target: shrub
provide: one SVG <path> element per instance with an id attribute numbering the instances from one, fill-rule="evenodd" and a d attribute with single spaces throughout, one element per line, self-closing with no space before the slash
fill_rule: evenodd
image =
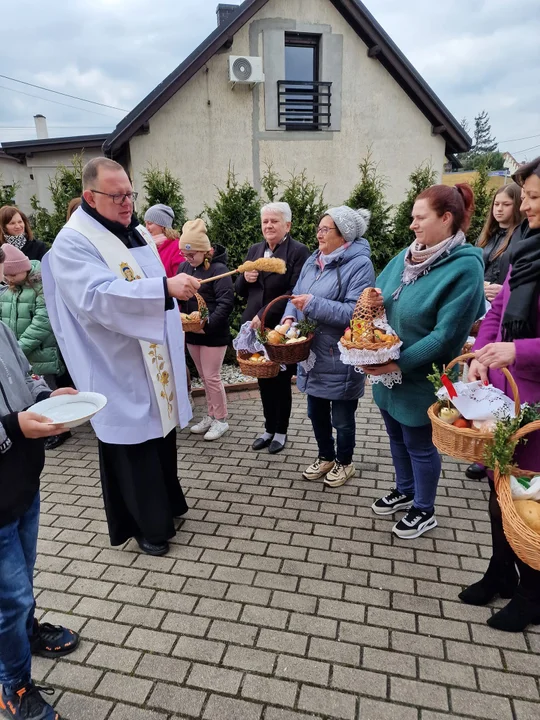
<path id="1" fill-rule="evenodd" d="M 58 166 L 53 177 L 49 181 L 49 189 L 53 206 L 52 212 L 43 207 L 35 195 L 31 199 L 31 204 L 33 211 L 30 221 L 34 232 L 37 238 L 51 244 L 65 223 L 68 204 L 73 198 L 82 196 L 82 178 L 83 154 L 75 154 L 72 160 L 73 167 L 69 168 L 63 165 Z"/>
<path id="2" fill-rule="evenodd" d="M 149 168 L 142 172 L 143 182 L 143 186 L 145 193 L 145 202 L 141 207 L 139 216 L 142 223 L 146 210 L 150 207 L 159 203 L 167 205 L 172 208 L 175 215 L 174 226 L 180 230 L 186 221 L 185 199 L 182 190 L 181 181 L 172 175 L 171 171 L 166 167 L 162 170 L 154 166 L 149 166 Z"/>
<path id="3" fill-rule="evenodd" d="M 394 255 L 391 215 L 391 207 L 386 203 L 385 192 L 387 185 L 386 179 L 379 174 L 377 166 L 372 157 L 371 149 L 359 165 L 360 175 L 360 181 L 354 188 L 350 196 L 344 203 L 350 207 L 356 209 L 365 208 L 371 210 L 371 220 L 365 237 L 370 243 L 372 261 L 377 275 Z"/>
<path id="4" fill-rule="evenodd" d="M 475 243 L 480 236 L 486 217 L 489 211 L 495 189 L 488 190 L 489 175 L 488 170 L 489 164 L 487 160 L 479 165 L 476 179 L 473 181 L 472 186 L 475 198 L 475 209 L 467 235 L 470 242 Z"/>
<path id="5" fill-rule="evenodd" d="M 405 200 L 397 206 L 396 212 L 394 218 L 394 246 L 396 253 L 411 244 L 415 237 L 413 232 L 409 228 L 411 222 L 412 210 L 417 196 L 423 191 L 437 182 L 437 174 L 430 163 L 424 163 L 413 170 L 409 177 L 410 187 L 407 193 Z"/>
<path id="6" fill-rule="evenodd" d="M 15 200 L 16 192 L 21 186 L 20 182 L 15 182 L 7 185 L 3 185 L 3 179 L 0 173 L 0 207 L 6 205 L 10 205 L 12 206 L 16 204 Z"/>

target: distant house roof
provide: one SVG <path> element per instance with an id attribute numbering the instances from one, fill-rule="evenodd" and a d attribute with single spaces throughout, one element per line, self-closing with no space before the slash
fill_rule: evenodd
<path id="1" fill-rule="evenodd" d="M 360 0 L 329 0 L 355 30 L 368 48 L 368 55 L 381 63 L 433 125 L 433 134 L 440 134 L 446 142 L 447 153 L 465 152 L 470 149 L 471 139 L 461 126 L 375 19 Z M 153 115 L 193 77 L 219 50 L 230 45 L 235 35 L 269 0 L 245 0 L 235 12 L 226 15 L 222 23 L 168 76 L 122 120 L 108 137 L 103 146 L 104 154 L 113 155 L 138 132 L 142 129 Z"/>
<path id="2" fill-rule="evenodd" d="M 108 136 L 107 134 L 96 134 L 94 135 L 86 135 L 29 140 L 24 141 L 2 142 L 1 147 L 6 154 L 18 159 L 39 152 L 62 151 L 66 150 L 75 151 L 87 148 L 100 148 L 106 140 Z"/>

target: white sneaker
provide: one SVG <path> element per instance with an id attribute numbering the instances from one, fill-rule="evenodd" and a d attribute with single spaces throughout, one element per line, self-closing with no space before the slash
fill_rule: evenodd
<path id="1" fill-rule="evenodd" d="M 215 440 L 222 436 L 229 428 L 229 424 L 225 421 L 221 421 L 214 419 L 209 429 L 204 436 L 204 440 L 210 441 Z"/>
<path id="2" fill-rule="evenodd" d="M 314 463 L 307 468 L 301 475 L 307 480 L 315 480 L 319 479 L 325 475 L 334 468 L 335 461 L 327 461 L 320 458 L 317 458 Z"/>
<path id="3" fill-rule="evenodd" d="M 324 484 L 330 487 L 338 487 L 344 484 L 355 475 L 356 471 L 354 464 L 346 465 L 342 465 L 340 462 L 336 461 L 332 470 L 327 475 L 324 481 Z"/>
<path id="4" fill-rule="evenodd" d="M 214 421 L 213 417 L 207 416 L 190 428 L 190 432 L 196 434 L 203 434 L 207 432 L 211 426 Z"/>

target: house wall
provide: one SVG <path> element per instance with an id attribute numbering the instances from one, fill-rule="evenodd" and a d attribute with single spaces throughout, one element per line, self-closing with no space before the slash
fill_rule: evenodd
<path id="1" fill-rule="evenodd" d="M 69 151 L 55 151 L 35 153 L 26 157 L 26 164 L 18 163 L 14 160 L 0 157 L 0 173 L 2 177 L 2 184 L 9 184 L 16 181 L 21 182 L 21 187 L 16 194 L 16 204 L 25 214 L 30 214 L 32 210 L 29 199 L 35 194 L 42 205 L 49 210 L 53 210 L 49 188 L 50 179 L 54 176 L 57 168 L 60 164 L 72 168 L 72 158 L 77 151 L 71 150 Z M 100 148 L 84 149 L 84 159 L 87 161 L 102 154 Z"/>
<path id="2" fill-rule="evenodd" d="M 247 179 L 257 187 L 268 162 L 283 179 L 292 171 L 307 170 L 308 177 L 325 186 L 325 198 L 329 204 L 341 204 L 359 179 L 358 164 L 371 147 L 373 158 L 388 181 L 387 196 L 389 203 L 402 201 L 411 171 L 422 162 L 429 161 L 441 173 L 445 156 L 444 138 L 432 135 L 430 123 L 377 60 L 368 58 L 366 46 L 329 0 L 270 0 L 260 12 L 236 34 L 232 48 L 217 55 L 150 119 L 148 134 L 136 136 L 130 142 L 131 168 L 137 189 L 142 189 L 141 172 L 150 164 L 167 167 L 182 180 L 188 211 L 192 217 L 215 198 L 215 186 L 223 186 L 229 165 L 233 167 L 240 181 Z M 340 131 L 290 132 L 266 129 L 264 84 L 252 89 L 237 85 L 233 91 L 228 81 L 228 55 L 263 55 L 266 33 L 278 28 L 301 28 L 314 25 L 326 26 L 336 38 L 335 48 L 343 47 L 342 59 Z M 265 68 L 276 61 L 265 59 Z"/>
<path id="3" fill-rule="evenodd" d="M 10 185 L 18 182 L 20 186 L 16 193 L 15 199 L 18 206 L 23 212 L 28 213 L 31 211 L 30 200 L 35 191 L 35 186 L 34 182 L 31 178 L 31 170 L 24 164 L 18 162 L 13 158 L 0 156 L 0 185 Z"/>

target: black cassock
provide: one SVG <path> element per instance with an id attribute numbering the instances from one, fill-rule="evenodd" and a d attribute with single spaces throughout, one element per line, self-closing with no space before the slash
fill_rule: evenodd
<path id="1" fill-rule="evenodd" d="M 115 445 L 99 441 L 100 470 L 103 496 L 111 543 L 114 546 L 122 544 L 133 537 L 143 537 L 153 543 L 161 543 L 175 536 L 174 518 L 183 515 L 188 508 L 177 474 L 176 429 L 163 438 L 152 439 L 136 445 Z"/>

